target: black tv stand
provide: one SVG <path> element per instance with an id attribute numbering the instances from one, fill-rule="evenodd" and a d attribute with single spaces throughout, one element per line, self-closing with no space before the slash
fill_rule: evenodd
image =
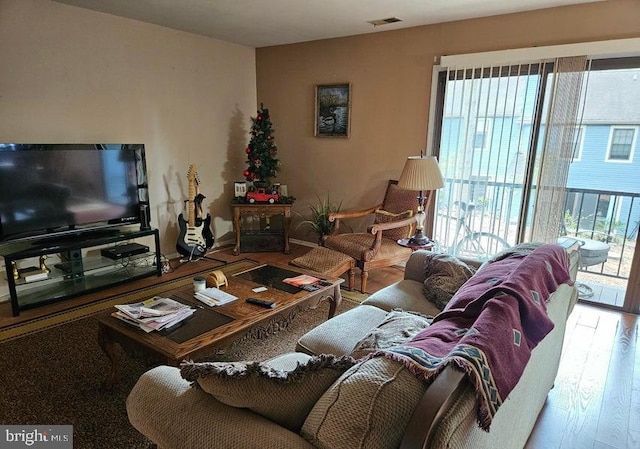
<path id="1" fill-rule="evenodd" d="M 58 237 L 27 241 L 17 241 L 0 246 L 0 256 L 4 257 L 13 316 L 18 316 L 20 311 L 96 291 L 149 276 L 162 274 L 160 255 L 159 234 L 157 229 L 130 231 L 119 229 L 109 229 L 108 232 L 81 231 L 77 234 L 65 234 Z M 154 240 L 155 250 L 116 260 L 104 257 L 100 253 L 100 248 L 118 245 L 146 237 Z M 39 258 L 34 262 L 24 262 L 31 258 Z M 54 255 L 58 262 L 47 260 Z"/>
<path id="2" fill-rule="evenodd" d="M 54 244 L 61 244 L 66 242 L 75 241 L 79 239 L 88 240 L 93 240 L 106 238 L 119 235 L 123 232 L 117 228 L 106 228 L 104 229 L 77 229 L 55 233 L 52 235 L 39 238 L 31 241 L 31 245 L 42 246 L 48 246 Z"/>

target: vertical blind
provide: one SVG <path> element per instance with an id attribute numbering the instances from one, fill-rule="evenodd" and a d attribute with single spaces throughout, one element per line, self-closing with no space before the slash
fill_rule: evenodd
<path id="1" fill-rule="evenodd" d="M 440 74 L 439 109 L 434 153 L 438 156 L 446 187 L 438 191 L 434 219 L 434 238 L 445 251 L 452 252 L 466 236 L 483 234 L 488 237 L 485 257 L 504 248 L 502 242 L 511 245 L 530 239 L 555 241 L 559 231 L 568 166 L 571 159 L 578 107 L 586 58 L 560 58 L 554 63 L 537 62 L 486 67 L 451 67 Z"/>
<path id="2" fill-rule="evenodd" d="M 434 229 L 434 237 L 445 250 L 450 250 L 470 232 L 479 231 L 491 233 L 512 244 L 516 243 L 518 232 L 518 217 L 524 203 L 524 188 L 537 103 L 544 64 L 540 62 L 507 66 L 450 68 L 441 74 L 441 83 L 445 87 L 441 93 L 442 109 L 439 138 L 435 145 L 446 187 L 438 191 Z"/>

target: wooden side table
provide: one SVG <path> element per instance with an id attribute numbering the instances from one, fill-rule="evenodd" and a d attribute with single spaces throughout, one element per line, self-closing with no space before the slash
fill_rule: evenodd
<path id="1" fill-rule="evenodd" d="M 267 218 L 278 215 L 283 215 L 284 254 L 290 254 L 289 237 L 289 230 L 291 219 L 291 212 L 292 204 L 281 204 L 256 203 L 252 204 L 232 204 L 234 228 L 236 236 L 236 244 L 233 251 L 234 256 L 240 253 L 242 215 L 246 215 L 261 218 Z"/>
<path id="2" fill-rule="evenodd" d="M 421 249 L 429 250 L 433 249 L 435 245 L 433 241 L 430 241 L 423 245 L 412 243 L 410 238 L 406 238 L 404 239 L 400 239 L 396 242 L 401 246 L 410 248 L 414 251 Z"/>

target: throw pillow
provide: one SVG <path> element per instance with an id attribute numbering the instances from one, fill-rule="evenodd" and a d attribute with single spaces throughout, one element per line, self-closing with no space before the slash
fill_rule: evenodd
<path id="1" fill-rule="evenodd" d="M 396 214 L 381 209 L 375 210 L 375 223 L 388 223 L 412 217 L 413 215 L 413 210 L 407 210 Z M 388 238 L 393 240 L 397 240 L 410 237 L 412 235 L 413 227 L 412 225 L 408 226 L 404 226 L 396 229 L 390 229 L 382 232 L 383 237 Z"/>
<path id="2" fill-rule="evenodd" d="M 358 359 L 365 357 L 371 353 L 404 343 L 422 330 L 430 325 L 433 318 L 422 315 L 415 312 L 409 312 L 396 309 L 388 313 L 383 322 L 357 343 L 351 353 L 351 357 Z"/>
<path id="3" fill-rule="evenodd" d="M 186 362 L 181 365 L 181 374 L 184 379 L 190 381 L 226 405 L 241 408 L 247 408 L 269 419 L 294 432 L 299 432 L 308 414 L 317 401 L 332 384 L 347 370 L 357 362 L 348 356 L 339 358 L 332 355 L 320 355 L 309 359 L 306 363 L 298 364 L 294 369 L 286 371 L 275 370 L 265 362 Z"/>
<path id="4" fill-rule="evenodd" d="M 425 257 L 425 269 L 424 292 L 426 298 L 436 306 L 439 310 L 443 310 L 452 297 L 461 286 L 470 278 L 474 275 L 476 270 L 454 256 L 446 254 L 431 253 Z"/>
<path id="5" fill-rule="evenodd" d="M 301 435 L 314 446 L 320 448 L 345 449 L 363 449 L 367 448 L 386 449 L 399 448 L 406 427 L 417 405 L 427 388 L 425 383 L 412 373 L 401 363 L 382 357 L 375 357 L 359 363 L 348 370 L 322 396 L 310 412 L 302 428 Z"/>

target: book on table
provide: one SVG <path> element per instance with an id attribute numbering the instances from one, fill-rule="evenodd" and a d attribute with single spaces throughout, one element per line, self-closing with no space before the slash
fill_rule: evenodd
<path id="1" fill-rule="evenodd" d="M 194 297 L 207 305 L 212 307 L 216 306 L 220 306 L 228 303 L 237 299 L 237 297 L 229 293 L 223 291 L 215 287 L 210 287 L 199 291 L 194 294 Z"/>
<path id="2" fill-rule="evenodd" d="M 195 312 L 194 308 L 169 298 L 159 297 L 157 296 L 138 303 L 121 305 L 115 305 L 117 311 L 111 314 L 116 318 L 140 328 L 146 332 L 170 327 L 180 322 Z"/>

